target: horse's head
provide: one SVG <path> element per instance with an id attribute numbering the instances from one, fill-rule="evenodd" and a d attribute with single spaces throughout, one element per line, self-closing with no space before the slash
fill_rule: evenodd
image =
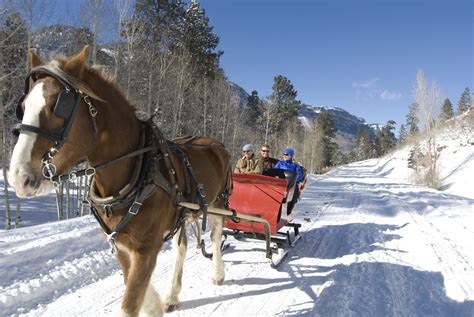
<path id="1" fill-rule="evenodd" d="M 17 116 L 21 123 L 14 126 L 14 131 L 20 135 L 13 151 L 9 174 L 9 182 L 15 189 L 18 197 L 31 197 L 46 194 L 54 187 L 50 179 L 54 175 L 66 173 L 82 160 L 94 144 L 94 135 L 91 112 L 84 100 L 84 95 L 80 93 L 75 80 L 80 83 L 84 83 L 85 61 L 88 50 L 87 46 L 72 58 L 59 61 L 54 61 L 46 65 L 30 50 L 29 55 L 30 66 L 32 70 L 28 76 L 25 86 L 25 94 L 20 100 L 17 107 Z M 49 168 L 45 167 L 47 161 Z"/>

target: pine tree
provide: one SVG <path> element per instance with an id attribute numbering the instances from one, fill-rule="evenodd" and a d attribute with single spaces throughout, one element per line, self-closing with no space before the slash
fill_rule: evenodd
<path id="1" fill-rule="evenodd" d="M 418 170 L 418 169 L 422 162 L 423 156 L 423 154 L 422 154 L 418 143 L 416 143 L 410 151 L 410 152 L 408 160 L 408 167 L 412 169 Z"/>
<path id="2" fill-rule="evenodd" d="M 244 123 L 251 127 L 255 127 L 260 119 L 263 113 L 263 111 L 260 104 L 260 99 L 257 91 L 253 90 L 250 95 L 247 99 L 247 106 L 245 110 L 244 119 Z"/>
<path id="3" fill-rule="evenodd" d="M 184 4 L 182 1 L 162 0 L 137 0 L 135 4 L 134 15 L 144 27 L 142 33 L 143 38 L 150 42 L 160 46 L 163 49 L 169 49 L 172 47 L 179 47 L 183 45 L 179 40 L 183 27 L 182 21 L 185 14 Z"/>
<path id="4" fill-rule="evenodd" d="M 382 149 L 383 155 L 386 154 L 395 146 L 396 140 L 395 136 L 393 132 L 395 130 L 395 126 L 396 122 L 390 119 L 382 129 Z"/>
<path id="5" fill-rule="evenodd" d="M 212 75 L 218 66 L 219 64 L 219 59 L 223 52 L 219 51 L 215 51 L 219 41 L 219 37 L 213 33 L 213 28 L 209 23 L 209 18 L 205 16 L 205 10 L 201 8 L 198 1 L 192 1 L 189 6 L 184 15 L 182 37 L 182 41 L 184 46 L 191 56 L 192 61 L 197 65 L 198 70 L 198 74 L 208 75 Z"/>
<path id="6" fill-rule="evenodd" d="M 461 114 L 467 111 L 471 106 L 471 96 L 470 91 L 468 87 L 467 86 L 462 94 L 460 99 L 458 103 L 457 113 L 460 114 Z"/>
<path id="7" fill-rule="evenodd" d="M 447 97 L 444 102 L 442 106 L 442 110 L 440 114 L 440 118 L 443 122 L 453 117 L 454 116 L 452 103 L 451 103 L 449 99 Z"/>
<path id="8" fill-rule="evenodd" d="M 404 144 L 406 141 L 408 134 L 408 133 L 404 125 L 402 124 L 400 128 L 398 142 L 400 144 Z"/>
<path id="9" fill-rule="evenodd" d="M 316 130 L 322 131 L 322 137 L 318 150 L 320 154 L 321 160 L 319 164 L 321 168 L 327 167 L 335 165 L 337 151 L 338 149 L 338 144 L 334 140 L 337 131 L 334 120 L 330 114 L 330 113 L 326 111 L 322 111 L 318 116 L 315 121 L 314 128 Z"/>
<path id="10" fill-rule="evenodd" d="M 418 115 L 419 111 L 419 105 L 416 103 L 412 103 L 409 108 L 409 112 L 406 118 L 406 125 L 408 133 L 411 136 L 418 134 L 419 130 L 419 119 Z"/>
<path id="11" fill-rule="evenodd" d="M 381 129 L 377 125 L 376 131 L 376 135 L 374 143 L 374 151 L 375 157 L 380 157 L 384 154 L 383 151 L 383 134 Z"/>
<path id="12" fill-rule="evenodd" d="M 273 108 L 273 116 L 271 120 L 271 127 L 270 131 L 275 134 L 279 134 L 284 131 L 286 123 L 297 117 L 301 102 L 296 99 L 297 95 L 297 92 L 289 79 L 281 75 L 274 77 L 274 83 L 272 87 L 273 92 L 270 98 L 271 105 Z"/>
<path id="13" fill-rule="evenodd" d="M 359 129 L 356 136 L 356 156 L 358 160 L 365 160 L 370 158 L 373 157 L 374 147 L 373 141 L 369 131 L 367 130 L 369 129 L 362 128 L 364 129 Z"/>

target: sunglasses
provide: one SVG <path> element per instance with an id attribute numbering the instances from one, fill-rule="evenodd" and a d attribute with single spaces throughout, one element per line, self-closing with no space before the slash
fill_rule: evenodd
<path id="1" fill-rule="evenodd" d="M 261 150 L 261 152 L 266 152 L 266 153 L 270 151 L 268 150 Z"/>
<path id="2" fill-rule="evenodd" d="M 282 154 L 285 156 L 291 156 L 289 154 L 285 153 Z"/>

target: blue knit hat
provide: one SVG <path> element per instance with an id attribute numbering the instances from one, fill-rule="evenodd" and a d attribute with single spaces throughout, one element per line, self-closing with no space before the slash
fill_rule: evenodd
<path id="1" fill-rule="evenodd" d="M 294 155 L 294 149 L 290 148 L 286 148 L 283 152 L 283 155 L 285 155 L 293 157 Z"/>

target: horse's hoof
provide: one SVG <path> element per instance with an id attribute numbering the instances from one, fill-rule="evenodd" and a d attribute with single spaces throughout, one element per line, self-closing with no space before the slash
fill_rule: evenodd
<path id="1" fill-rule="evenodd" d="M 219 280 L 213 279 L 212 281 L 214 285 L 218 285 L 219 286 L 223 284 L 224 282 L 224 278 L 220 279 L 217 279 Z"/>
<path id="2" fill-rule="evenodd" d="M 166 310 L 167 314 L 168 313 L 172 312 L 178 309 L 179 305 L 180 304 L 171 304 L 173 305 L 169 305 Z"/>
<path id="3" fill-rule="evenodd" d="M 167 312 L 171 312 L 177 310 L 179 306 L 180 302 L 178 297 L 176 296 L 172 296 L 168 295 L 165 301 L 165 311 Z"/>

